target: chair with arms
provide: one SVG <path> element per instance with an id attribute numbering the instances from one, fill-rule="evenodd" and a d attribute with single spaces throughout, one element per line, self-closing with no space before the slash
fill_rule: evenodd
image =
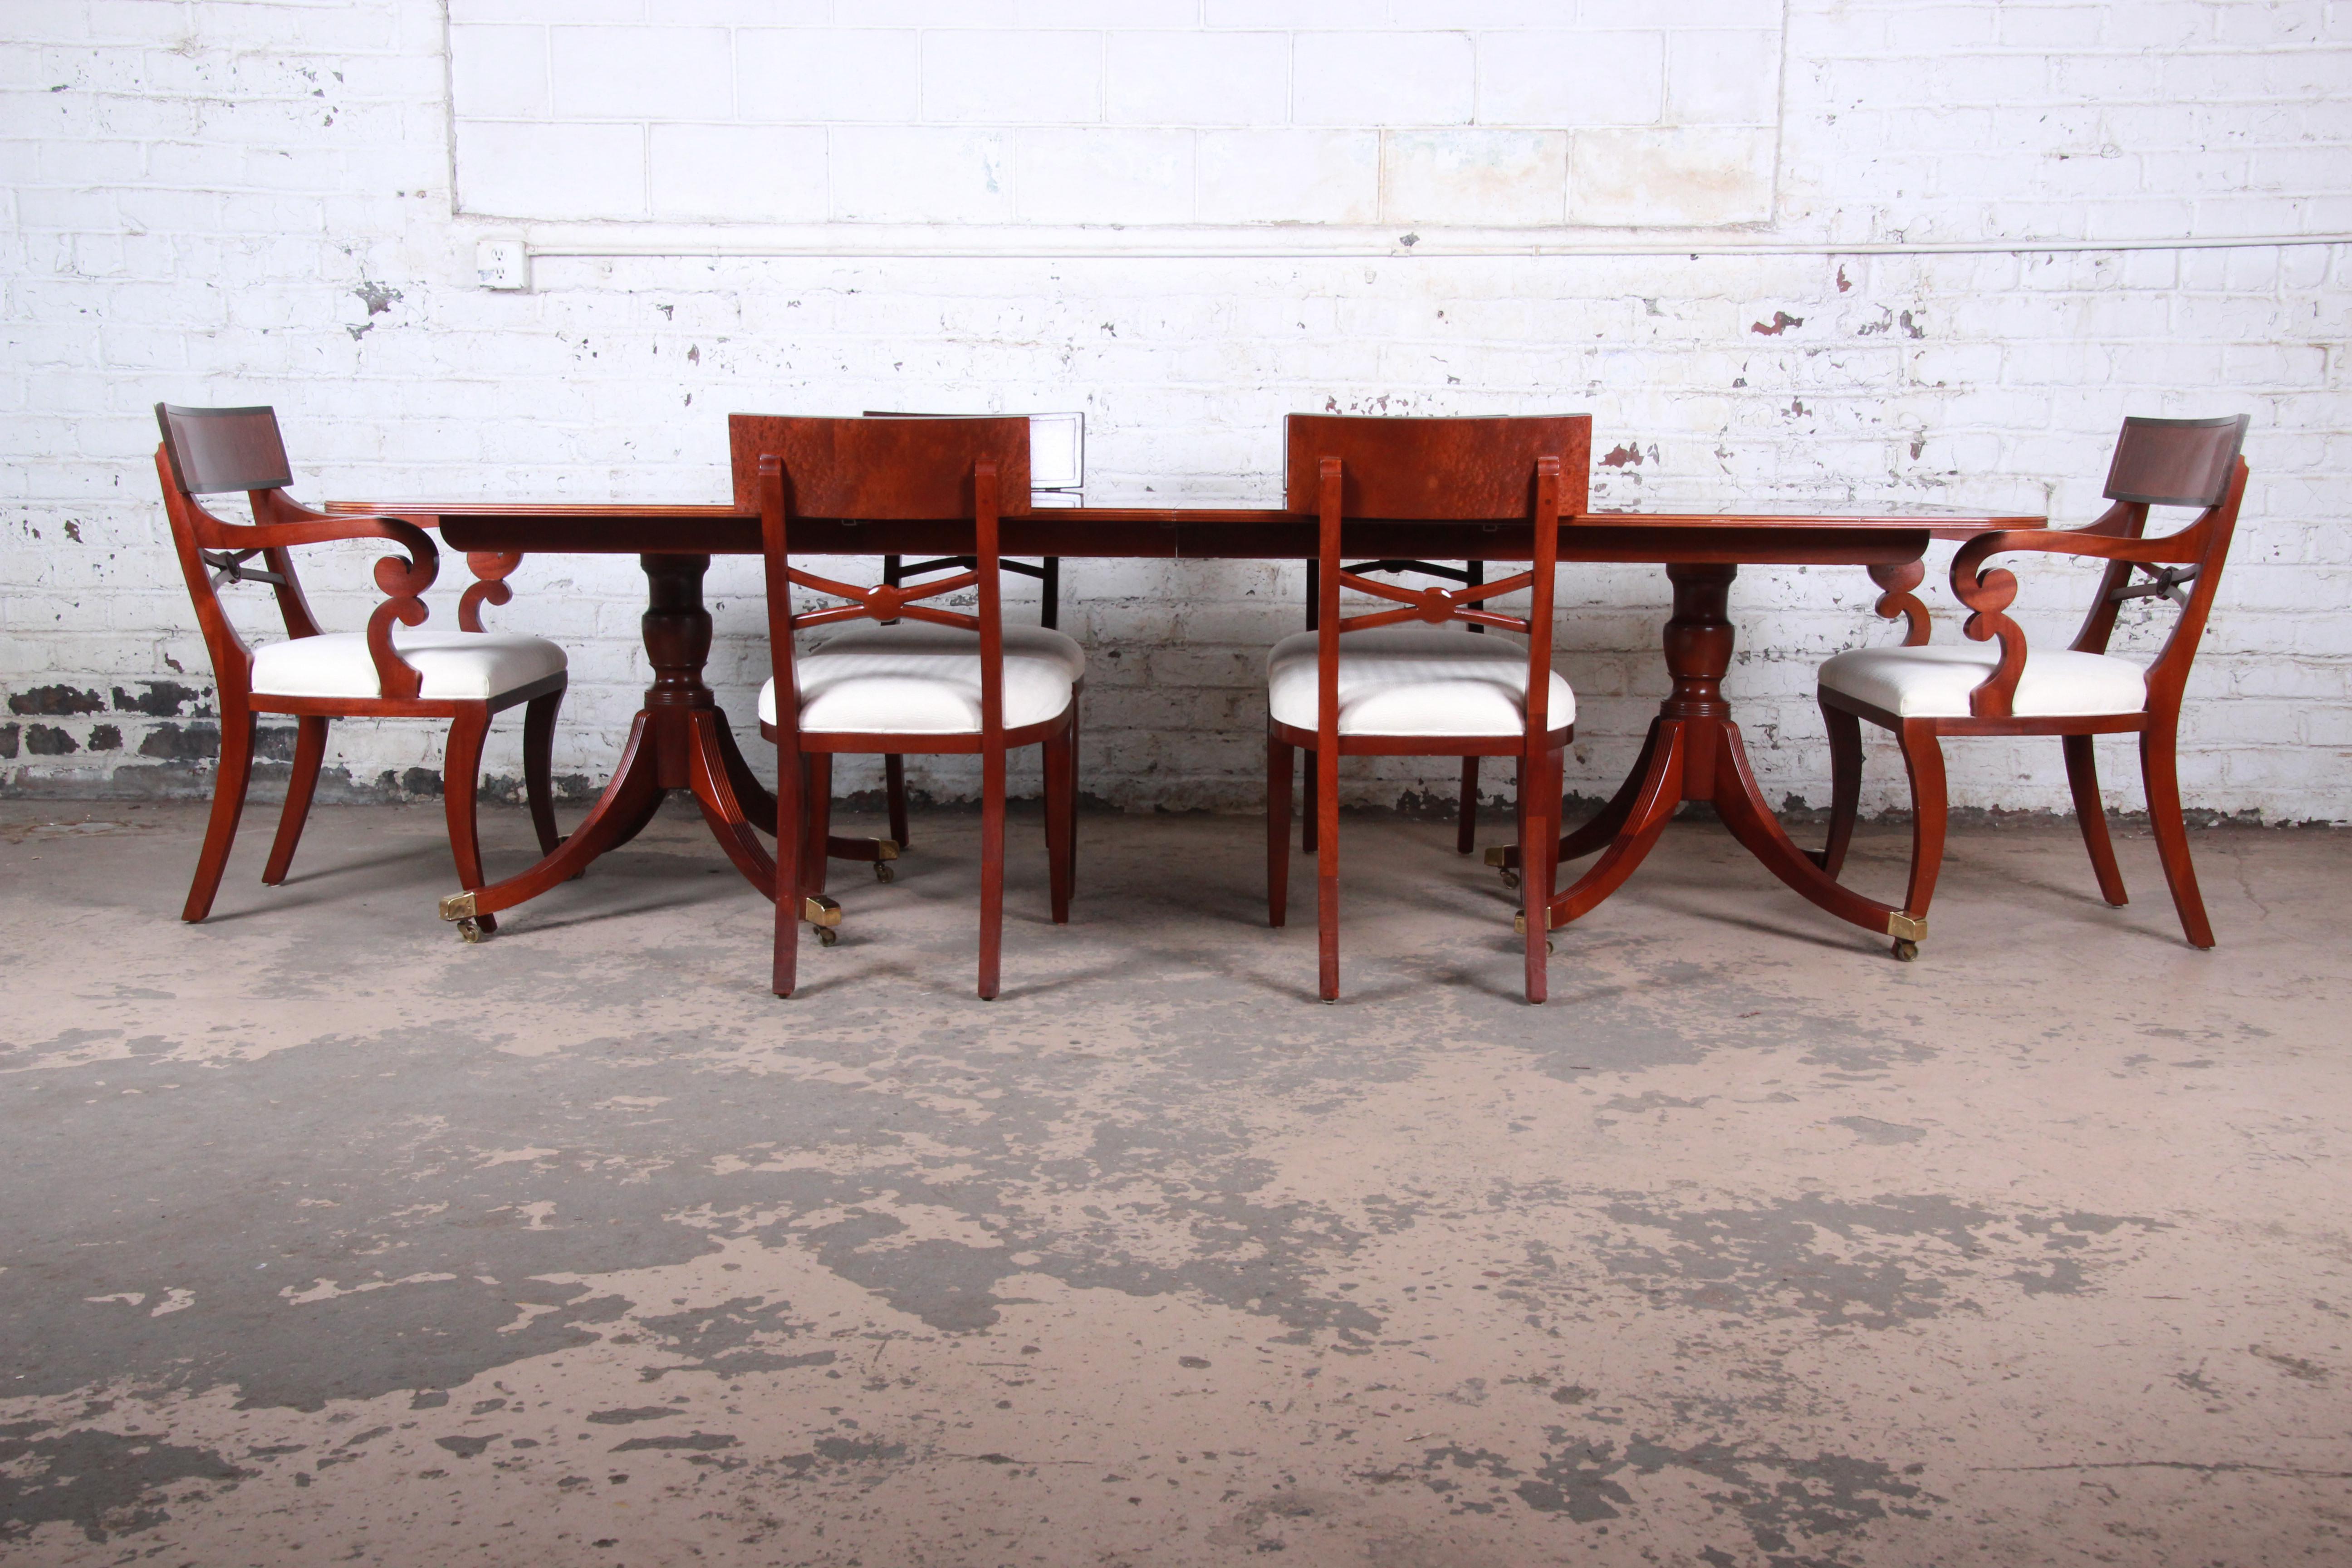
<path id="1" fill-rule="evenodd" d="M 2127 901 L 2101 805 L 2093 749 L 2096 734 L 2137 733 L 2150 826 L 2187 941 L 2202 949 L 2215 945 L 2190 859 L 2177 775 L 2177 737 L 2184 687 L 2214 598 L 2249 477 L 2241 451 L 2249 419 L 2243 416 L 2203 420 L 2126 418 L 2116 447 L 2104 496 L 2114 504 L 2098 520 L 2078 530 L 2002 531 L 1977 537 L 1958 552 L 1950 572 L 1955 595 L 1972 612 L 1964 627 L 1971 645 L 1931 645 L 1927 609 L 1910 592 L 1925 576 L 1921 567 L 1877 569 L 1880 616 L 1908 621 L 1904 645 L 1842 653 L 1822 665 L 1819 697 L 1828 729 L 1833 766 L 1832 816 L 1821 864 L 1834 877 L 1844 861 L 1856 819 L 1863 762 L 1859 723 L 1864 719 L 1894 731 L 1906 762 L 1915 802 L 1913 848 L 1905 912 L 1924 922 L 1939 871 L 1948 809 L 1940 740 L 1946 736 L 2060 736 L 2079 824 L 2103 897 L 2113 906 Z M 2098 595 L 2069 649 L 2029 652 L 2024 634 L 2005 613 L 2018 591 L 2012 573 L 1985 565 L 1994 556 L 2024 550 L 2105 560 Z M 2164 647 L 2148 667 L 2105 651 L 2124 601 L 2161 595 L 2183 606 Z M 2198 509 L 2196 520 L 2175 533 L 2146 538 L 2150 506 Z M 1897 939 L 1895 956 L 1916 957 L 1916 941 Z"/>
<path id="2" fill-rule="evenodd" d="M 480 579 L 462 595 L 457 632 L 412 631 L 428 618 L 421 595 L 437 576 L 438 551 L 422 529 L 394 519 L 323 515 L 287 498 L 291 473 L 273 409 L 158 406 L 157 468 L 175 546 L 215 671 L 220 717 L 220 757 L 211 821 L 182 918 L 198 922 L 210 911 L 233 843 L 251 775 L 257 714 L 284 714 L 299 721 L 291 777 L 262 881 L 276 886 L 287 876 L 316 786 L 331 721 L 337 717 L 447 719 L 450 727 L 444 764 L 445 808 L 452 852 L 464 887 L 484 887 L 475 803 L 480 759 L 492 714 L 526 703 L 524 742 L 527 795 L 542 851 L 557 845 L 550 769 L 554 726 L 568 677 L 564 650 L 543 638 L 483 631 L 479 606 L 511 600 L 504 577 L 517 558 L 499 556 L 474 560 Z M 362 634 L 321 631 L 294 569 L 293 547 L 362 537 L 387 539 L 407 552 L 378 560 L 373 579 L 385 595 Z M 216 589 L 247 580 L 271 584 L 287 638 L 248 649 L 229 619 Z M 213 515 L 197 497 L 245 491 L 254 521 L 237 524 Z M 485 916 L 476 931 L 495 929 Z"/>
<path id="3" fill-rule="evenodd" d="M 1269 654 L 1267 868 L 1270 925 L 1286 923 L 1293 752 L 1313 758 L 1309 817 L 1317 826 L 1320 997 L 1339 997 L 1338 763 L 1345 755 L 1517 757 L 1520 844 L 1557 847 L 1562 753 L 1573 732 L 1574 695 L 1549 665 L 1559 531 L 1563 516 L 1583 510 L 1590 447 L 1590 417 L 1423 419 L 1292 416 L 1287 422 L 1289 510 L 1316 512 L 1319 520 L 1317 627 L 1280 641 Z M 1342 524 L 1349 521 L 1526 522 L 1532 531 L 1531 568 L 1492 583 L 1412 590 L 1359 575 L 1341 563 Z M 1546 998 L 1546 912 L 1556 867 L 1547 855 L 1522 878 L 1527 913 L 1525 981 L 1530 1003 Z M 1341 617 L 1339 594 L 1343 587 L 1402 606 Z M 1484 600 L 1527 589 L 1532 601 L 1525 618 L 1485 608 Z M 1524 642 L 1446 629 L 1454 621 L 1517 634 Z"/>
<path id="4" fill-rule="evenodd" d="M 777 907 L 772 988 L 788 997 L 795 988 L 800 900 L 789 892 L 824 893 L 834 754 L 978 754 L 982 773 L 982 897 L 977 994 L 990 999 L 998 994 L 1003 919 L 1007 750 L 1043 744 L 1052 920 L 1067 922 L 1075 853 L 1075 715 L 1086 659 L 1077 643 L 1057 632 L 1031 632 L 1048 640 L 1009 648 L 1003 624 L 998 523 L 1003 497 L 1027 497 L 1028 435 L 1025 419 L 829 419 L 730 416 L 730 441 L 739 472 L 749 471 L 762 524 L 773 673 L 758 700 L 762 732 L 778 746 Z M 916 584 L 858 586 L 818 576 L 793 565 L 790 553 L 791 523 L 796 516 L 852 520 L 967 520 L 973 529 L 972 570 Z M 863 618 L 877 624 L 836 636 L 805 655 L 794 647 L 797 631 Z M 961 614 L 922 601 L 976 587 L 977 614 Z M 796 614 L 791 594 L 796 585 L 837 601 Z"/>

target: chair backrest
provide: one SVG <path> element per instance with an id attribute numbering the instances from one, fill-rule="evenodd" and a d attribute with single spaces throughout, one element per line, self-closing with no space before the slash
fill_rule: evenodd
<path id="1" fill-rule="evenodd" d="M 982 752 L 1001 756 L 1003 749 L 1002 605 L 998 522 L 1002 495 L 1026 500 L 1028 430 L 1025 419 L 845 419 L 734 415 L 730 418 L 730 462 L 739 479 L 739 500 L 761 517 L 779 747 L 793 768 L 799 750 L 793 636 L 800 629 L 840 621 L 917 619 L 977 631 L 981 641 Z M 790 563 L 790 524 L 795 516 L 864 521 L 971 520 L 972 570 L 912 585 L 856 585 L 808 574 Z M 969 587 L 977 588 L 977 614 L 970 616 L 921 602 Z M 836 603 L 795 614 L 791 593 L 796 586 L 831 596 Z"/>
<path id="2" fill-rule="evenodd" d="M 1026 418 L 893 419 L 808 418 L 737 414 L 730 416 L 730 458 L 736 505 L 744 511 L 758 510 L 757 462 L 761 454 L 779 457 L 788 479 L 786 503 L 791 516 L 866 521 L 961 520 L 972 517 L 974 461 L 986 457 L 996 464 L 998 494 L 1025 508 L 1029 483 L 1029 429 Z"/>
<path id="3" fill-rule="evenodd" d="M 1547 731 L 1552 617 L 1559 524 L 1564 517 L 1582 510 L 1587 493 L 1591 425 L 1589 416 L 1397 419 L 1294 415 L 1287 420 L 1289 509 L 1318 516 L 1318 750 L 1337 750 L 1339 638 L 1348 632 L 1417 621 L 1437 626 L 1455 621 L 1518 632 L 1528 639 L 1528 745 L 1537 747 Z M 1349 519 L 1528 522 L 1532 540 L 1530 570 L 1489 583 L 1409 589 L 1345 571 L 1340 553 L 1344 522 Z M 1341 587 L 1404 606 L 1342 618 L 1339 612 Z M 1484 608 L 1484 601 L 1525 588 L 1531 592 L 1530 614 L 1521 618 Z"/>
<path id="4" fill-rule="evenodd" d="M 1335 456 L 1343 463 L 1342 509 L 1346 516 L 1370 520 L 1483 521 L 1523 520 L 1529 516 L 1535 459 L 1544 455 L 1559 458 L 1563 510 L 1574 514 L 1587 509 L 1591 426 L 1589 416 L 1480 418 L 1423 418 L 1294 415 L 1287 417 L 1287 508 L 1294 511 L 1317 511 L 1319 459 Z"/>
<path id="5" fill-rule="evenodd" d="M 175 481 L 189 495 L 284 489 L 291 483 L 290 468 L 272 406 L 223 408 L 183 407 L 158 403 L 156 412 Z"/>
<path id="6" fill-rule="evenodd" d="M 2127 417 L 2118 437 L 2104 493 L 2106 499 L 2127 503 L 2210 509 L 2223 500 L 2250 423 L 2250 416 L 2196 420 Z"/>
<path id="7" fill-rule="evenodd" d="M 2151 506 L 2199 508 L 2200 516 L 2184 529 L 2150 542 L 2162 545 L 2162 562 L 2112 561 L 2103 574 L 2100 589 L 2073 645 L 2077 651 L 2105 652 L 2123 604 L 2137 597 L 2167 597 L 2180 605 L 2182 612 L 2147 674 L 2151 710 L 2178 702 L 2214 600 L 2251 472 L 2241 454 L 2251 417 L 2243 415 L 2208 419 L 2126 418 L 2118 437 L 2103 494 L 2115 505 L 2084 531 L 2144 539 Z"/>
<path id="8" fill-rule="evenodd" d="M 273 407 L 185 407 L 158 403 L 155 411 L 162 437 L 156 459 L 162 491 L 184 578 L 218 680 L 233 690 L 249 681 L 250 654 L 221 604 L 217 589 L 225 584 L 251 581 L 270 584 L 289 637 L 317 636 L 320 630 L 296 574 L 291 552 L 280 546 L 238 548 L 236 525 L 214 515 L 196 500 L 197 496 L 246 491 L 257 521 L 270 518 L 292 476 Z M 264 560 L 260 569 L 245 564 L 257 553 Z"/>

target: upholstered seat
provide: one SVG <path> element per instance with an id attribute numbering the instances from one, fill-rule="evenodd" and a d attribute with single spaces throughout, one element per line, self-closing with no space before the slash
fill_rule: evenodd
<path id="1" fill-rule="evenodd" d="M 887 734 L 975 734 L 982 729 L 979 633 L 910 620 L 891 626 L 863 626 L 833 637 L 813 652 L 795 658 L 793 668 L 801 696 L 800 727 L 803 731 Z M 1083 649 L 1073 638 L 1047 627 L 1004 626 L 1004 726 L 1011 731 L 1053 720 L 1067 709 L 1087 666 Z M 763 685 L 759 700 L 759 718 L 772 726 L 778 719 L 773 679 Z"/>
<path id="2" fill-rule="evenodd" d="M 1517 736 L 1524 729 L 1528 660 L 1524 642 L 1511 637 L 1424 626 L 1390 626 L 1348 634 L 1340 642 L 1339 662 L 1339 734 L 1346 736 Z M 1310 731 L 1318 726 L 1318 633 L 1309 630 L 1285 637 L 1268 654 L 1268 689 L 1271 715 L 1275 722 Z M 1576 704 L 1569 684 L 1556 670 L 1551 674 L 1546 722 L 1554 729 L 1573 724 Z"/>
<path id="3" fill-rule="evenodd" d="M 567 670 L 566 656 L 560 645 L 531 636 L 415 628 L 394 626 L 394 647 L 419 672 L 421 700 L 490 700 Z M 381 681 L 363 635 L 341 632 L 267 644 L 253 652 L 253 695 L 326 699 L 373 699 L 381 695 Z"/>
<path id="4" fill-rule="evenodd" d="M 1969 714 L 1969 693 L 1991 673 L 1999 659 L 1999 645 L 1989 642 L 1864 648 L 1835 656 L 1820 667 L 1819 685 L 1898 718 L 1967 718 Z M 2031 648 L 2012 698 L 2012 714 L 2021 718 L 2095 716 L 2140 712 L 2147 703 L 2146 678 L 2140 665 L 2116 656 L 2060 649 Z"/>

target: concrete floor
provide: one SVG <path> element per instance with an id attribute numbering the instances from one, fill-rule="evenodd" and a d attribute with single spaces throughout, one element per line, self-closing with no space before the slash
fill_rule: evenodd
<path id="1" fill-rule="evenodd" d="M 2066 825 L 1959 835 L 1922 961 L 1907 965 L 1783 891 L 1711 826 L 1682 825 L 1625 894 L 1559 940 L 1549 1006 L 1520 1003 L 1506 895 L 1433 824 L 1349 824 L 1347 1002 L 1315 1005 L 1310 883 L 1286 932 L 1263 928 L 1254 820 L 1088 816 L 1075 924 L 1047 925 L 1034 820 L 1017 824 L 1003 1000 L 971 997 L 973 818 L 925 817 L 895 886 L 843 870 L 844 942 L 805 952 L 800 999 L 765 994 L 764 911 L 691 819 L 676 817 L 470 948 L 433 918 L 450 878 L 436 811 L 321 809 L 287 888 L 257 885 L 269 823 L 257 809 L 209 925 L 173 919 L 195 853 L 195 808 L 0 805 L 0 1083 L 10 1193 L 0 1243 L 0 1561 L 47 1563 L 1082 1564 L 1691 1565 L 2352 1563 L 2352 1250 L 2346 1231 L 2348 834 L 2223 830 L 2197 836 L 2221 950 L 2184 947 L 2145 837 L 2122 846 L 2137 903 L 2105 910 Z M 1903 840 L 1871 832 L 1850 874 L 1864 887 L 1897 887 Z M 507 811 L 488 822 L 494 865 L 519 865 L 528 828 Z"/>

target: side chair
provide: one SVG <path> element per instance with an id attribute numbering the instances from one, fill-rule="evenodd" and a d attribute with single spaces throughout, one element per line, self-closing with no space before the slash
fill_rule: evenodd
<path id="1" fill-rule="evenodd" d="M 278 828 L 261 879 L 277 886 L 288 874 L 315 791 L 332 718 L 430 718 L 450 721 L 443 770 L 447 833 L 460 881 L 468 890 L 485 886 L 476 824 L 479 763 L 492 715 L 525 704 L 524 763 L 530 813 L 542 852 L 558 844 L 550 769 L 555 721 L 567 683 L 567 656 L 559 645 L 535 637 L 485 632 L 479 606 L 508 604 L 513 593 L 502 579 L 520 558 L 494 555 L 475 560 L 479 578 L 460 597 L 457 631 L 418 631 L 429 615 L 421 596 L 437 577 L 439 554 L 432 539 L 415 525 L 394 519 L 327 515 L 299 505 L 283 493 L 293 479 L 272 408 L 196 408 L 158 405 L 157 469 L 176 551 L 215 671 L 220 721 L 220 753 L 213 809 L 183 920 L 200 922 L 210 911 L 237 829 L 253 764 L 257 714 L 286 714 L 299 721 L 293 763 Z M 373 577 L 386 598 L 372 611 L 365 633 L 326 633 L 319 626 L 296 573 L 293 547 L 362 537 L 389 540 L 407 552 L 379 558 Z M 217 589 L 246 581 L 272 585 L 287 638 L 248 648 L 229 618 Z M 245 491 L 254 521 L 236 523 L 212 514 L 197 497 Z M 482 916 L 467 940 L 496 927 Z"/>
<path id="2" fill-rule="evenodd" d="M 1034 627 L 1017 648 L 1003 627 L 999 521 L 1003 496 L 1027 500 L 1029 429 L 1025 419 L 821 419 L 733 415 L 730 426 L 735 464 L 752 472 L 762 525 L 772 671 L 758 700 L 761 730 L 778 750 L 777 903 L 772 988 L 784 997 L 794 992 L 801 902 L 788 892 L 824 893 L 833 756 L 842 753 L 978 754 L 982 780 L 978 995 L 992 1000 L 1000 989 L 1008 749 L 1043 745 L 1051 914 L 1055 924 L 1066 923 L 1075 879 L 1076 706 L 1086 669 L 1083 649 L 1062 633 Z M 791 522 L 803 516 L 853 521 L 961 520 L 971 525 L 971 570 L 911 584 L 856 585 L 815 575 L 792 563 Z M 803 655 L 794 646 L 800 631 L 857 619 L 877 624 L 838 635 Z M 924 601 L 974 588 L 977 613 L 955 612 Z M 795 586 L 836 601 L 796 613 Z"/>
<path id="3" fill-rule="evenodd" d="M 2203 420 L 2126 418 L 2116 444 L 2104 493 L 2111 507 L 2083 529 L 1990 531 L 1958 552 L 1949 573 L 1954 594 L 1969 611 L 1964 645 L 1932 645 L 1927 608 L 1910 591 L 1925 578 L 1920 565 L 1873 570 L 1883 589 L 1877 614 L 1908 622 L 1902 646 L 1850 651 L 1827 659 L 1819 671 L 1819 698 L 1830 738 L 1833 774 L 1832 820 L 1820 864 L 1834 877 L 1846 858 L 1858 809 L 1863 763 L 1861 721 L 1893 731 L 1908 769 L 1914 801 L 1913 847 L 1905 912 L 1924 923 L 1940 868 L 1948 812 L 1941 740 L 1947 736 L 2060 736 L 2077 817 L 2102 896 L 2115 907 L 2127 901 L 2100 799 L 2093 747 L 2096 734 L 2137 733 L 2152 831 L 2177 911 L 2189 944 L 2209 949 L 2216 943 L 2191 862 L 2177 775 L 2177 740 L 2184 688 L 2213 603 L 2250 474 L 2240 452 L 2250 420 L 2242 416 Z M 2024 633 L 2006 613 L 2019 587 L 2012 573 L 1985 563 L 2012 551 L 2062 553 L 2106 561 L 2097 595 L 2068 649 L 2029 651 Z M 2122 604 L 2139 597 L 2169 597 L 2182 608 L 2162 649 L 2148 667 L 2106 651 Z M 2151 506 L 2196 509 L 2197 518 L 2176 533 L 2145 537 Z M 1895 956 L 1916 958 L 1916 940 L 1896 939 Z"/>
<path id="4" fill-rule="evenodd" d="M 1520 844 L 1557 846 L 1563 751 L 1573 735 L 1574 692 L 1550 665 L 1559 531 L 1564 516 L 1584 510 L 1590 447 L 1590 416 L 1439 419 L 1291 416 L 1287 422 L 1289 510 L 1316 512 L 1320 521 L 1316 626 L 1276 643 L 1268 659 L 1267 862 L 1269 924 L 1286 925 L 1294 752 L 1310 758 L 1308 819 L 1317 858 L 1320 999 L 1339 997 L 1339 763 L 1343 756 L 1517 757 Z M 1349 520 L 1523 523 L 1531 531 L 1531 568 L 1494 582 L 1412 590 L 1363 576 L 1342 563 L 1343 527 Z M 1545 917 L 1557 865 L 1549 853 L 1524 876 L 1526 992 L 1531 1004 L 1547 997 Z M 1343 617 L 1342 587 L 1402 606 Z M 1529 614 L 1518 617 L 1484 607 L 1486 599 L 1529 590 Z M 1454 622 L 1517 635 L 1475 637 L 1447 628 Z"/>
<path id="5" fill-rule="evenodd" d="M 1008 558 L 1000 562 L 1001 571 L 1039 581 L 1039 626 L 1057 633 L 1061 587 L 1061 559 L 1049 555 L 1034 563 Z M 896 752 L 884 755 L 886 808 L 893 855 L 910 845 L 910 827 L 903 755 Z M 954 555 L 908 563 L 900 554 L 886 554 L 883 558 L 884 585 L 898 587 L 914 579 L 941 572 L 975 570 L 977 563 L 969 555 Z M 1053 477 L 1038 474 L 1037 427 L 1030 416 L 1021 416 L 1031 427 L 1033 481 L 1043 484 L 1083 479 L 1083 415 L 1075 444 L 1062 456 L 1076 460 L 1075 472 Z M 1021 652 L 1053 647 L 1052 639 L 1029 637 L 1026 627 L 1006 626 L 1008 647 Z M 868 418 L 967 418 L 986 416 L 867 410 L 862 416 Z M 876 862 L 878 879 L 891 880 L 888 858 Z M 1012 497 L 1016 510 L 1032 504 L 1029 494 Z"/>

